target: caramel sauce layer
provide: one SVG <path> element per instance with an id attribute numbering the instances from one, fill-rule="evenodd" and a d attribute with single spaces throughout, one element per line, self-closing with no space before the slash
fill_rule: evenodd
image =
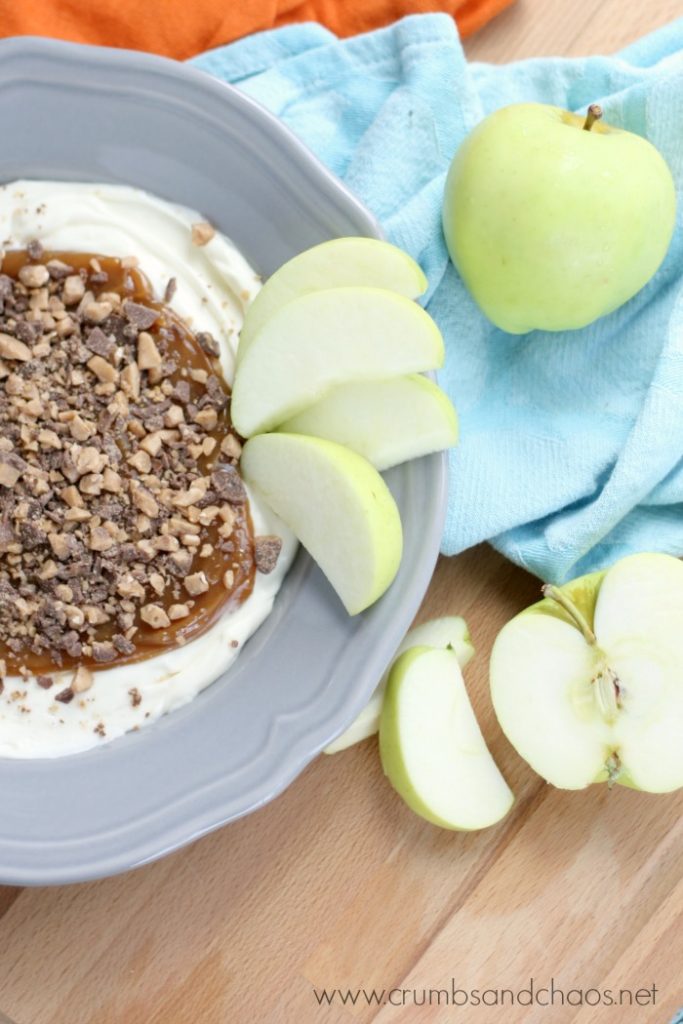
<path id="1" fill-rule="evenodd" d="M 175 578 L 161 595 L 148 590 L 146 600 L 161 606 L 167 613 L 173 605 L 192 603 L 189 614 L 164 628 L 153 629 L 140 616 L 141 602 L 137 602 L 132 640 L 136 650 L 131 654 L 119 653 L 115 660 L 103 664 L 86 653 L 78 657 L 62 654 L 60 664 L 47 653 L 39 654 L 26 650 L 16 654 L 6 646 L 0 646 L 0 655 L 10 671 L 24 668 L 35 674 L 46 674 L 61 669 L 85 664 L 94 670 L 143 660 L 185 643 L 205 631 L 224 610 L 238 606 L 248 598 L 253 588 L 255 571 L 253 530 L 247 502 L 231 504 L 234 521 L 229 537 L 218 532 L 224 521 L 218 516 L 210 525 L 201 525 L 191 572 L 204 572 L 209 589 L 191 597 L 184 588 L 182 578 Z M 38 261 L 44 265 L 50 260 L 60 260 L 83 278 L 85 286 L 96 298 L 105 293 L 113 293 L 156 310 L 159 318 L 147 330 L 157 341 L 166 358 L 178 364 L 164 379 L 175 385 L 187 381 L 190 389 L 190 402 L 201 399 L 204 385 L 193 380 L 190 371 L 199 371 L 220 378 L 222 388 L 229 395 L 229 387 L 222 377 L 217 359 L 203 348 L 196 335 L 166 303 L 155 298 L 149 282 L 139 269 L 117 259 L 100 255 L 66 252 L 44 252 Z M 228 402 L 217 414 L 216 427 L 204 432 L 217 442 L 211 455 L 200 455 L 196 460 L 197 472 L 206 476 L 221 465 L 237 465 L 237 458 L 217 462 L 222 443 L 232 433 Z M 16 279 L 21 268 L 31 261 L 27 251 L 7 251 L 2 261 L 2 273 Z M 122 628 L 114 621 L 96 625 L 96 642 L 110 641 Z M 145 574 L 154 572 L 155 562 L 145 563 Z M 213 550 L 202 558 L 198 552 L 208 545 Z M 129 536 L 133 543 L 145 537 L 143 533 Z M 0 567 L 7 556 L 0 553 Z M 226 571 L 232 572 L 226 586 Z"/>

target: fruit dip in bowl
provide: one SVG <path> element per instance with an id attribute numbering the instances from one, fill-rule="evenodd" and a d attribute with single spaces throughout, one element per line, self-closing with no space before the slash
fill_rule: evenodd
<path id="1" fill-rule="evenodd" d="M 96 680 L 82 698 L 96 695 L 103 679 L 131 672 L 119 688 L 125 733 L 113 742 L 114 716 L 109 714 L 104 737 L 95 732 L 99 717 L 72 732 L 84 746 L 65 757 L 38 756 L 36 716 L 4 701 L 29 689 L 21 676 L 6 679 L 0 708 L 13 716 L 3 735 L 14 738 L 15 754 L 0 757 L 0 881 L 11 884 L 65 883 L 112 874 L 154 859 L 258 807 L 279 794 L 366 703 L 418 609 L 435 565 L 446 511 L 446 461 L 441 453 L 390 468 L 385 479 L 402 519 L 403 551 L 394 585 L 364 613 L 349 616 L 319 568 L 300 546 L 289 570 L 285 572 L 293 541 L 276 519 L 257 520 L 261 503 L 248 493 L 253 536 L 279 536 L 284 544 L 271 575 L 254 573 L 254 594 L 237 609 L 231 609 L 211 627 L 227 634 L 212 647 L 222 666 L 238 652 L 237 660 L 196 697 L 157 718 L 140 685 L 163 658 L 171 661 L 162 699 L 180 684 L 176 663 L 214 635 L 210 630 L 179 648 L 130 664 L 85 664 Z M 0 42 L 0 116 L 5 144 L 0 155 L 0 182 L 43 183 L 27 202 L 11 202 L 11 186 L 6 188 L 0 249 L 23 250 L 37 238 L 47 258 L 55 253 L 138 260 L 136 270 L 148 279 L 159 303 L 171 277 L 178 287 L 169 304 L 178 315 L 192 319 L 189 331 L 214 333 L 225 359 L 237 338 L 223 335 L 221 325 L 238 329 L 242 318 L 241 271 L 236 271 L 236 250 L 269 282 L 284 264 L 319 244 L 346 237 L 382 238 L 377 221 L 276 118 L 242 93 L 189 66 L 149 55 L 38 39 L 15 38 Z M 279 588 L 269 613 L 272 592 L 253 619 L 264 619 L 246 643 L 230 648 L 237 616 L 258 609 L 258 591 Z M 80 697 L 64 704 L 52 698 L 69 686 L 77 667 L 64 664 L 64 677 L 34 698 L 58 705 L 60 718 L 78 720 Z M 167 200 L 164 229 L 158 224 L 159 203 L 133 204 L 123 231 L 113 196 L 141 196 L 127 186 Z M 207 671 L 207 659 L 192 656 L 180 701 L 221 670 Z M 112 198 L 105 224 L 99 200 L 67 199 L 73 182 L 101 183 L 95 190 Z M 235 272 L 223 316 L 211 264 L 221 278 Z M 192 225 L 205 222 L 217 229 L 212 238 L 201 228 L 192 246 Z M 20 724 L 29 756 L 15 756 Z M 185 287 L 200 270 L 209 288 Z M 57 721 L 47 735 L 53 740 L 70 729 Z M 245 284 L 252 294 L 258 284 L 247 266 Z M 230 365 L 224 366 L 222 389 L 233 383 Z M 179 216 L 176 203 L 195 211 Z M 224 249 L 220 231 L 235 244 Z M 134 709 L 134 688 L 144 700 Z"/>
<path id="2" fill-rule="evenodd" d="M 0 271 L 0 683 L 0 756 L 48 757 L 79 752 L 141 727 L 189 701 L 224 672 L 268 614 L 297 547 L 291 532 L 244 484 L 238 470 L 241 442 L 230 423 L 229 398 L 237 341 L 245 309 L 260 287 L 259 278 L 232 243 L 197 213 L 127 186 L 18 180 L 0 187 L 0 229 L 4 254 Z"/>

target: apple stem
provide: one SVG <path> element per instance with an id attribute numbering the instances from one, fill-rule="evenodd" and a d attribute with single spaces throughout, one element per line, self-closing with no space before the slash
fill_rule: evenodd
<path id="1" fill-rule="evenodd" d="M 598 104 L 592 104 L 588 106 L 585 121 L 583 125 L 583 130 L 590 131 L 596 121 L 602 118 L 603 110 Z"/>
<path id="2" fill-rule="evenodd" d="M 567 613 L 590 645 L 595 645 L 597 641 L 596 636 L 584 615 L 580 611 L 571 599 L 566 596 L 560 589 L 550 584 L 545 584 L 542 589 L 544 597 L 554 600 Z"/>

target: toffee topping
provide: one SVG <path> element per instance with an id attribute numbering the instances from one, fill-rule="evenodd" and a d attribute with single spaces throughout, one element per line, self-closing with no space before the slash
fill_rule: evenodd
<path id="1" fill-rule="evenodd" d="M 230 425 L 228 388 L 219 371 L 216 340 L 206 333 L 194 334 L 166 303 L 155 301 L 149 284 L 133 260 L 43 250 L 40 242 L 30 242 L 26 250 L 5 253 L 0 280 L 0 672 L 36 673 L 40 687 L 52 686 L 51 670 L 70 666 L 76 669 L 71 685 L 54 696 L 64 704 L 92 686 L 92 668 L 148 657 L 200 634 L 226 605 L 242 603 L 252 591 L 254 571 L 271 572 L 280 553 L 280 538 L 254 538 L 246 493 L 237 467 L 242 444 Z M 170 302 L 176 286 L 172 278 L 164 296 Z"/>

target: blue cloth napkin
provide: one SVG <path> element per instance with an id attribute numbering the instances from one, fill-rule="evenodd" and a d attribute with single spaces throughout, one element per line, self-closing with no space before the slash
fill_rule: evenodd
<path id="1" fill-rule="evenodd" d="M 444 15 L 410 16 L 387 29 L 341 42 L 320 26 L 305 24 L 256 35 L 196 58 L 195 65 L 240 87 L 280 117 L 374 211 L 391 240 L 419 259 L 430 280 L 426 306 L 444 333 L 448 359 L 439 379 L 460 412 L 461 442 L 451 454 L 449 506 L 442 550 L 451 555 L 483 540 L 545 580 L 557 582 L 606 565 L 627 553 L 650 549 L 683 555 L 683 206 L 669 255 L 651 283 L 624 307 L 580 332 L 510 336 L 492 327 L 475 306 L 448 259 L 439 219 L 446 170 L 458 145 L 483 116 L 501 106 L 518 101 L 544 101 L 579 111 L 599 101 L 609 122 L 647 136 L 668 160 L 680 191 L 683 180 L 683 18 L 613 57 L 533 59 L 501 67 L 466 63 L 453 20 Z"/>

